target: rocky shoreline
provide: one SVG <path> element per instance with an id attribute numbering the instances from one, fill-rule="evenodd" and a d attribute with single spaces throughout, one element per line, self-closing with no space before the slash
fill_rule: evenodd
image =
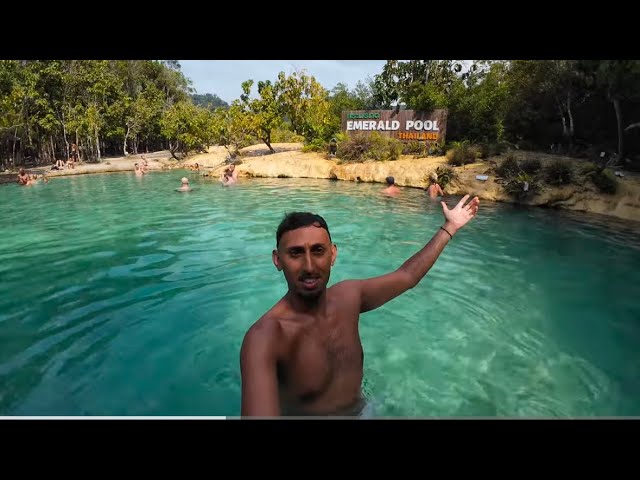
<path id="1" fill-rule="evenodd" d="M 446 157 L 414 158 L 406 155 L 395 161 L 373 161 L 361 163 L 343 164 L 337 159 L 327 159 L 325 155 L 313 152 L 302 152 L 302 144 L 288 144 L 273 144 L 277 153 L 269 154 L 265 145 L 255 145 L 242 150 L 241 163 L 237 167 L 240 177 L 303 178 L 322 178 L 339 180 L 384 183 L 387 176 L 392 175 L 399 187 L 425 188 L 425 177 L 440 166 L 447 166 Z M 458 177 L 444 191 L 449 194 L 460 195 L 468 193 L 479 196 L 482 200 L 515 203 L 588 212 L 612 216 L 621 219 L 640 222 L 640 175 L 629 174 L 619 180 L 618 193 L 611 195 L 598 192 L 594 185 L 588 183 L 548 188 L 524 201 L 508 195 L 491 169 L 499 159 L 489 159 L 460 167 L 453 167 Z M 222 173 L 228 153 L 224 147 L 211 147 L 208 152 L 191 156 L 180 162 L 173 159 L 168 151 L 144 154 L 148 162 L 150 171 L 180 169 L 198 163 L 202 174 L 217 177 Z M 50 179 L 60 176 L 96 173 L 132 171 L 135 163 L 141 161 L 140 154 L 126 157 L 109 158 L 95 164 L 79 164 L 72 170 L 52 171 L 49 166 L 28 168 L 28 173 L 45 174 Z M 0 183 L 14 183 L 17 175 L 13 172 L 0 174 Z M 528 154 L 544 160 L 545 155 L 531 152 Z M 487 180 L 477 180 L 478 175 L 488 176 Z"/>

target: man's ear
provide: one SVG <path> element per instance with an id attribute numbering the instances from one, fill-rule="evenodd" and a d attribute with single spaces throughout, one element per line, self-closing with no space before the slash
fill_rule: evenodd
<path id="1" fill-rule="evenodd" d="M 278 255 L 277 250 L 274 249 L 272 253 L 272 260 L 274 264 L 278 271 L 282 271 L 282 267 L 280 264 L 279 258 Z"/>
<path id="2" fill-rule="evenodd" d="M 331 266 L 333 266 L 336 260 L 337 256 L 337 246 L 336 244 L 332 244 L 332 253 Z"/>

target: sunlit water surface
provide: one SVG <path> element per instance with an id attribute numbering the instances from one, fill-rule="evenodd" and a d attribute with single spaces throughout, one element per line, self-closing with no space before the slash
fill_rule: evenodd
<path id="1" fill-rule="evenodd" d="M 232 189 L 190 173 L 173 171 L 137 178 L 131 173 L 54 178 L 46 186 L 1 186 L 2 258 L 0 270 L 0 415 L 238 415 L 240 398 L 239 349 L 245 330 L 284 294 L 286 283 L 270 262 L 276 228 L 285 211 L 309 210 L 325 216 L 340 252 L 330 282 L 379 275 L 396 268 L 430 239 L 442 222 L 441 206 L 431 204 L 420 189 L 406 189 L 399 199 L 382 198 L 379 185 L 300 179 L 246 179 Z M 459 232 L 421 284 L 377 310 L 361 316 L 361 332 L 365 355 L 364 390 L 379 416 L 579 416 L 640 415 L 640 238 L 638 226 L 591 215 L 522 208 L 484 202 L 477 218 Z M 186 194 L 173 191 L 185 173 L 196 190 Z"/>

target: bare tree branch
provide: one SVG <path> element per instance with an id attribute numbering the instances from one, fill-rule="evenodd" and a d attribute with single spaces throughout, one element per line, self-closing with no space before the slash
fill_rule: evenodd
<path id="1" fill-rule="evenodd" d="M 636 122 L 636 123 L 631 124 L 627 126 L 624 130 L 624 131 L 628 131 L 634 128 L 640 127 L 640 122 Z"/>

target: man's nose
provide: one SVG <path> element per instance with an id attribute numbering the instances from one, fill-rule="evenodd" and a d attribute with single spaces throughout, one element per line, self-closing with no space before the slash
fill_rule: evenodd
<path id="1" fill-rule="evenodd" d="M 304 269 L 309 272 L 313 270 L 313 265 L 311 252 L 307 251 L 305 254 L 304 261 Z"/>

